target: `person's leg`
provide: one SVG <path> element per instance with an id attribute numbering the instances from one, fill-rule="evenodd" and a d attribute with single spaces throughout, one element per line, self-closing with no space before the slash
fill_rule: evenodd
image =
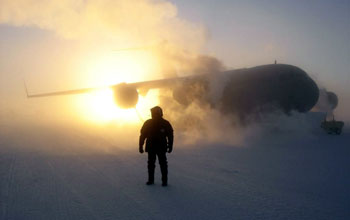
<path id="1" fill-rule="evenodd" d="M 162 177 L 162 185 L 165 186 L 167 185 L 168 179 L 168 167 L 167 162 L 166 153 L 160 152 L 161 153 L 157 153 L 160 166 Z"/>
<path id="2" fill-rule="evenodd" d="M 154 183 L 154 176 L 155 166 L 156 158 L 156 154 L 152 152 L 148 152 L 148 182 L 145 184 L 150 185 Z"/>

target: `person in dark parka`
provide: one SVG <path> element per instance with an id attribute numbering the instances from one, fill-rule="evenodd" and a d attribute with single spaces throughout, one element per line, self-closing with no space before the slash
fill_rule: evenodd
<path id="1" fill-rule="evenodd" d="M 146 184 L 150 185 L 154 184 L 154 175 L 156 158 L 157 156 L 159 161 L 162 177 L 162 186 L 167 186 L 168 180 L 167 176 L 168 172 L 166 153 L 171 153 L 173 148 L 173 129 L 171 125 L 167 120 L 163 119 L 163 114 L 162 109 L 158 106 L 151 108 L 152 119 L 147 120 L 143 125 L 141 129 L 141 133 L 139 141 L 139 152 L 144 153 L 143 146 L 146 139 L 146 144 L 145 151 L 148 152 L 148 180 Z"/>

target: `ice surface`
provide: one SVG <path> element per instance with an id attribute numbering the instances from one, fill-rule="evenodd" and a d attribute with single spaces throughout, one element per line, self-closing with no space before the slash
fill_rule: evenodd
<path id="1" fill-rule="evenodd" d="M 321 131 L 308 135 L 291 135 L 281 138 L 284 134 L 273 132 L 270 137 L 252 135 L 244 146 L 235 146 L 219 143 L 198 144 L 193 146 L 175 145 L 173 153 L 168 156 L 169 164 L 169 187 L 161 187 L 159 166 L 156 167 L 156 184 L 152 186 L 145 186 L 147 177 L 146 164 L 146 155 L 139 155 L 137 145 L 132 149 L 120 148 L 114 143 L 82 131 L 58 131 L 52 128 L 30 126 L 26 128 L 2 127 L 0 138 L 0 219 L 23 219 L 27 220 L 54 219 L 237 219 L 350 219 L 350 132 L 346 128 L 341 136 L 329 135 Z M 104 150 L 99 150 L 93 146 L 105 146 Z"/>

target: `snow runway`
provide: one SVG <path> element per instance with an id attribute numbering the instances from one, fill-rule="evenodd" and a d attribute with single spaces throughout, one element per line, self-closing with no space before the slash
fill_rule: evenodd
<path id="1" fill-rule="evenodd" d="M 136 145 L 134 149 L 113 148 L 113 144 L 106 142 L 100 143 L 98 138 L 85 136 L 79 137 L 52 131 L 40 135 L 26 130 L 20 131 L 28 138 L 19 140 L 13 135 L 5 135 L 2 128 L 0 155 L 0 219 L 36 219 L 177 219 L 350 219 L 350 133 L 346 129 L 341 136 L 332 136 L 321 133 L 308 138 L 293 138 L 280 144 L 264 142 L 257 142 L 245 147 L 228 146 L 223 144 L 196 146 L 175 146 L 174 152 L 168 156 L 169 164 L 169 187 L 161 187 L 159 166 L 156 167 L 156 185 L 146 187 L 146 155 L 139 155 Z M 110 144 L 113 151 L 105 152 L 90 148 L 82 153 L 81 149 L 89 145 L 102 145 Z M 31 143 L 28 148 L 25 143 Z"/>

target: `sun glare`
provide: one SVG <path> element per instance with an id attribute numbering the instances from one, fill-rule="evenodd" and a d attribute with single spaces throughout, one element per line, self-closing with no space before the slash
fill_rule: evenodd
<path id="1" fill-rule="evenodd" d="M 123 82 L 134 82 L 150 80 L 156 71 L 156 63 L 154 58 L 148 53 L 138 53 L 136 54 L 130 53 L 124 54 L 113 54 L 91 61 L 88 71 L 89 80 L 88 84 L 98 86 L 107 86 L 117 84 Z M 121 124 L 136 124 L 150 116 L 149 109 L 158 103 L 158 90 L 150 90 L 146 97 L 140 96 L 136 108 L 128 109 L 122 109 L 117 106 L 114 100 L 114 94 L 113 90 L 107 87 L 107 88 L 83 95 L 78 98 L 77 104 L 82 116 L 86 120 L 101 123 L 115 121 Z"/>
<path id="2" fill-rule="evenodd" d="M 113 90 L 109 89 L 104 89 L 86 95 L 79 104 L 79 106 L 84 108 L 82 110 L 84 118 L 90 121 L 98 122 L 103 123 L 112 121 L 116 121 L 120 124 L 136 124 L 150 116 L 149 112 L 150 108 L 158 104 L 157 91 L 150 92 L 146 97 L 139 96 L 139 100 L 136 108 L 126 109 L 121 109 L 115 104 L 114 99 Z"/>

